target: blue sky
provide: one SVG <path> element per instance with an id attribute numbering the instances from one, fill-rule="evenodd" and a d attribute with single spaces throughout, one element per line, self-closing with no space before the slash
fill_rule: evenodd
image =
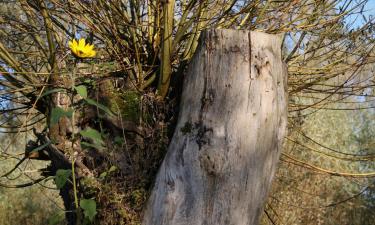
<path id="1" fill-rule="evenodd" d="M 375 16 L 375 0 L 368 0 L 368 1 L 364 8 L 363 9 L 363 13 L 364 15 L 368 20 L 371 16 L 374 20 Z M 352 16 L 351 15 L 348 19 L 348 20 L 349 23 L 355 20 L 354 26 L 357 27 L 361 25 L 365 22 L 362 16 L 357 14 Z M 359 0 L 354 0 L 350 1 L 352 2 L 351 4 L 355 5 L 358 1 Z M 359 9 L 358 9 L 357 12 L 361 10 Z M 345 2 L 344 0 L 343 2 Z"/>

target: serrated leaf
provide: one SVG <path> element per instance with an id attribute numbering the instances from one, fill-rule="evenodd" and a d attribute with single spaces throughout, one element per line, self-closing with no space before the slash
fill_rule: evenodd
<path id="1" fill-rule="evenodd" d="M 68 179 L 71 175 L 72 171 L 68 169 L 69 170 L 60 169 L 56 171 L 55 180 L 54 178 L 55 182 L 57 188 L 60 189 L 65 185 Z"/>
<path id="2" fill-rule="evenodd" d="M 87 98 L 87 87 L 83 85 L 78 85 L 80 86 L 75 86 L 74 88 L 81 97 L 85 99 Z"/>
<path id="3" fill-rule="evenodd" d="M 56 107 L 52 109 L 51 114 L 50 124 L 52 125 L 57 124 L 60 119 L 60 118 L 65 116 L 69 118 L 71 118 L 73 113 L 73 109 L 72 111 L 71 109 L 66 111 L 63 109 L 59 107 Z"/>
<path id="4" fill-rule="evenodd" d="M 104 105 L 99 103 L 92 99 L 86 98 L 88 99 L 85 99 L 88 104 L 95 106 L 107 113 L 109 115 L 114 115 L 109 108 Z"/>
<path id="5" fill-rule="evenodd" d="M 84 130 L 80 131 L 81 136 L 87 138 L 91 139 L 94 143 L 96 145 L 102 146 L 104 143 L 104 142 L 100 133 L 96 130 L 88 127 Z"/>
<path id="6" fill-rule="evenodd" d="M 96 208 L 96 202 L 94 200 L 90 199 L 81 199 L 80 202 L 80 206 L 83 210 L 85 217 L 87 218 L 91 221 L 93 221 L 94 218 L 97 213 Z"/>

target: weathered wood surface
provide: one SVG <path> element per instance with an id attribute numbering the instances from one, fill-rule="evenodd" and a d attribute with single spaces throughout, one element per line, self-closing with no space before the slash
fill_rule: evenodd
<path id="1" fill-rule="evenodd" d="M 278 161 L 286 128 L 287 112 L 287 102 L 286 87 L 287 73 L 281 58 L 281 37 L 257 32 L 225 30 L 209 30 L 202 35 L 199 47 L 190 65 L 184 81 L 184 87 L 178 124 L 164 161 L 160 169 L 144 215 L 143 225 L 256 225 L 262 212 Z"/>

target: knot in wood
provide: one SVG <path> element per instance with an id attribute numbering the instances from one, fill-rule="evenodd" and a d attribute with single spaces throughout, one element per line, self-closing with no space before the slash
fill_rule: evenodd
<path id="1" fill-rule="evenodd" d="M 196 136 L 196 142 L 198 145 L 199 149 L 200 149 L 205 145 L 210 144 L 210 140 L 212 136 L 213 132 L 213 129 L 204 125 L 200 123 L 196 124 L 197 133 Z"/>
<path id="2" fill-rule="evenodd" d="M 203 148 L 200 152 L 199 159 L 201 167 L 209 174 L 207 175 L 216 176 L 217 176 L 223 173 L 226 161 L 226 157 L 225 157 L 223 149 L 219 147 L 214 147 L 210 146 Z"/>
<path id="3" fill-rule="evenodd" d="M 256 78 L 263 74 L 269 74 L 270 70 L 270 60 L 268 54 L 270 54 L 270 52 L 266 52 L 265 50 L 261 52 L 257 52 L 252 58 L 252 69 L 251 73 L 255 75 L 255 79 Z M 252 77 L 254 77 L 253 75 Z M 267 71 L 264 71 L 265 70 Z"/>

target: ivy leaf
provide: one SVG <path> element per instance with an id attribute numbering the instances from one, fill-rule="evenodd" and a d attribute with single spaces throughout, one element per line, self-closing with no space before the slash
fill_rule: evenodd
<path id="1" fill-rule="evenodd" d="M 85 99 L 88 104 L 95 106 L 107 113 L 109 115 L 114 115 L 109 108 L 104 105 L 99 103 L 92 99 L 86 98 L 88 99 Z"/>
<path id="2" fill-rule="evenodd" d="M 100 133 L 96 130 L 89 127 L 84 130 L 80 131 L 81 136 L 85 137 L 86 138 L 90 138 L 94 143 L 95 144 L 100 145 L 100 146 L 104 144 L 104 142 Z"/>
<path id="3" fill-rule="evenodd" d="M 73 113 L 73 110 L 70 109 L 66 111 L 63 109 L 59 107 L 56 107 L 52 109 L 51 113 L 51 117 L 50 124 L 52 125 L 57 124 L 60 119 L 60 118 L 65 116 L 69 118 L 71 118 Z"/>
<path id="4" fill-rule="evenodd" d="M 69 170 L 60 169 L 56 171 L 55 179 L 54 180 L 57 188 L 60 189 L 65 185 L 68 179 L 71 175 L 72 171 L 68 169 Z"/>
<path id="5" fill-rule="evenodd" d="M 87 87 L 83 85 L 78 85 L 80 86 L 75 86 L 74 88 L 81 97 L 85 99 L 87 98 Z"/>
<path id="6" fill-rule="evenodd" d="M 80 206 L 83 210 L 85 217 L 89 219 L 91 221 L 93 221 L 94 218 L 97 213 L 96 208 L 96 202 L 94 200 L 90 199 L 81 199 L 80 202 Z"/>

